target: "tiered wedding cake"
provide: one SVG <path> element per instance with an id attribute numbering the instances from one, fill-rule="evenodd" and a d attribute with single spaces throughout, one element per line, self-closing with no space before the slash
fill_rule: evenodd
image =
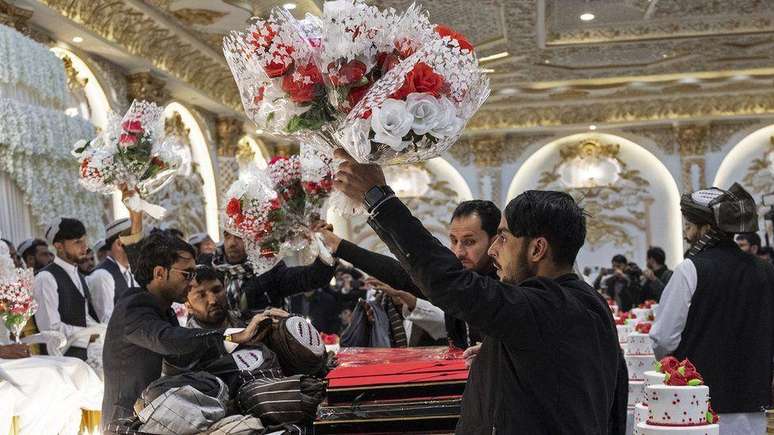
<path id="1" fill-rule="evenodd" d="M 673 357 L 667 357 L 659 363 L 659 370 L 663 372 L 664 380 L 662 384 L 655 381 L 645 388 L 645 402 L 635 413 L 635 426 L 634 433 L 642 435 L 657 435 L 667 433 L 713 435 L 719 433 L 718 418 L 710 404 L 709 388 L 703 384 L 703 379 L 690 361 L 686 360 L 679 362 Z M 647 410 L 647 417 L 643 423 L 644 410 Z"/>
<path id="2" fill-rule="evenodd" d="M 628 406 L 632 409 L 637 403 L 642 401 L 646 380 L 645 373 L 653 369 L 656 362 L 655 356 L 653 353 L 651 342 L 648 334 L 651 326 L 650 322 L 641 322 L 636 324 L 633 331 L 627 336 L 627 340 L 624 346 L 624 357 L 626 361 L 629 377 L 629 387 Z"/>

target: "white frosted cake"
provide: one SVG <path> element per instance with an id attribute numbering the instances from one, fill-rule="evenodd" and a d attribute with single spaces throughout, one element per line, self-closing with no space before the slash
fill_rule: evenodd
<path id="1" fill-rule="evenodd" d="M 633 331 L 632 325 L 622 324 L 617 324 L 616 326 L 620 345 L 627 343 L 627 339 L 629 334 Z"/>
<path id="2" fill-rule="evenodd" d="M 651 341 L 648 334 L 634 331 L 627 335 L 627 344 L 626 349 L 627 355 L 653 355 L 653 350 Z"/>
<path id="3" fill-rule="evenodd" d="M 654 354 L 646 355 L 635 355 L 625 354 L 624 357 L 626 361 L 630 381 L 631 380 L 645 381 L 645 372 L 653 370 L 656 360 Z"/>
<path id="4" fill-rule="evenodd" d="M 638 321 L 648 321 L 652 312 L 652 310 L 648 308 L 633 308 L 630 312 L 632 313 L 637 320 Z"/>
<path id="5" fill-rule="evenodd" d="M 685 360 L 675 365 L 676 360 L 672 359 L 666 364 L 667 359 L 661 361 L 660 366 L 667 372 L 664 376 L 664 383 L 657 383 L 659 379 L 658 373 L 650 372 L 646 374 L 646 382 L 644 397 L 645 402 L 640 406 L 635 407 L 635 423 L 634 434 L 643 435 L 656 435 L 665 433 L 714 435 L 719 434 L 719 427 L 717 423 L 717 416 L 711 408 L 709 389 L 703 382 L 701 377 L 690 362 Z M 646 421 L 641 421 L 646 410 L 647 416 Z"/>

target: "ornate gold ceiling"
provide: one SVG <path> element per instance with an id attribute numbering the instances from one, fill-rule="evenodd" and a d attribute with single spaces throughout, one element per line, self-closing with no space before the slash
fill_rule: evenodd
<path id="1" fill-rule="evenodd" d="M 424 1 L 433 22 L 447 24 L 466 34 L 476 44 L 480 57 L 508 53 L 503 57 L 483 63 L 492 72 L 493 96 L 470 124 L 470 133 L 589 125 L 732 117 L 774 115 L 774 9 L 770 0 L 449 0 Z M 220 50 L 221 39 L 229 30 L 242 28 L 251 15 L 260 15 L 291 0 L 21 0 L 47 6 L 60 14 L 62 20 L 69 20 L 121 48 L 129 54 L 150 60 L 159 73 L 186 83 L 232 111 L 240 109 L 238 94 Z M 306 12 L 319 13 L 321 0 L 296 0 L 294 13 L 300 18 Z M 372 0 L 379 7 L 406 8 L 412 0 Z M 579 17 L 586 12 L 596 16 L 592 21 L 582 21 Z"/>

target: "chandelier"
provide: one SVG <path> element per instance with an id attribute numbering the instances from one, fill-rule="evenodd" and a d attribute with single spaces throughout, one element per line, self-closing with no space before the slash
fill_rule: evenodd
<path id="1" fill-rule="evenodd" d="M 384 167 L 384 171 L 387 182 L 399 198 L 417 198 L 425 195 L 429 189 L 431 180 L 428 171 L 421 167 L 416 165 L 403 165 L 401 166 L 388 166 Z"/>
<path id="2" fill-rule="evenodd" d="M 619 178 L 621 171 L 621 164 L 617 158 L 618 150 L 618 145 L 602 145 L 595 141 L 587 140 L 577 145 L 572 146 L 560 152 L 562 161 L 557 170 L 562 184 L 569 188 L 582 189 L 613 186 Z"/>

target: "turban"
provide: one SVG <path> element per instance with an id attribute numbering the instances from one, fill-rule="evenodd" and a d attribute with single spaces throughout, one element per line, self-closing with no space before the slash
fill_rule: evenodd
<path id="1" fill-rule="evenodd" d="M 688 221 L 699 225 L 708 224 L 721 233 L 739 233 L 756 232 L 758 228 L 758 219 L 755 201 L 749 193 L 736 182 L 728 191 L 713 188 L 696 191 L 682 196 L 680 204 L 682 213 Z"/>

